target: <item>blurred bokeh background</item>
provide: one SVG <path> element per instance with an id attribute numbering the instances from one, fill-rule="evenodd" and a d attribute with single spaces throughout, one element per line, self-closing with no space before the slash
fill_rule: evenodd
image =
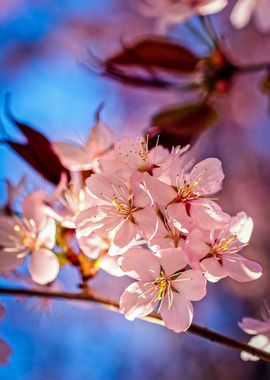
<path id="1" fill-rule="evenodd" d="M 140 89 L 121 85 L 103 76 L 89 68 L 90 50 L 98 57 L 104 58 L 120 47 L 122 41 L 133 37 L 155 33 L 155 22 L 139 14 L 132 0 L 0 0 L 0 112 L 3 107 L 4 94 L 8 91 L 12 94 L 12 107 L 14 114 L 37 128 L 52 140 L 81 140 L 88 132 L 93 122 L 95 109 L 105 100 L 103 120 L 119 134 L 136 134 L 148 125 L 151 114 L 164 105 L 185 99 L 185 96 L 171 92 Z M 6 340 L 13 349 L 8 365 L 0 367 L 0 380 L 84 380 L 139 379 L 148 380 L 178 379 L 195 380 L 203 379 L 212 380 L 270 380 L 270 368 L 263 362 L 242 362 L 238 353 L 188 334 L 177 334 L 142 321 L 128 322 L 121 316 L 91 305 L 58 301 L 46 302 L 22 299 L 10 299 L 6 296 L 0 298 L 6 307 L 6 315 L 0 326 L 0 336 Z M 218 99 L 219 123 L 203 133 L 193 149 L 198 159 L 210 156 L 222 158 L 226 179 L 220 202 L 231 215 L 243 209 L 255 219 L 255 231 L 250 245 L 245 251 L 246 255 L 263 264 L 264 276 L 252 284 L 239 284 L 227 279 L 216 285 L 208 284 L 208 297 L 195 305 L 195 322 L 202 325 L 246 341 L 250 338 L 241 331 L 236 323 L 244 316 L 259 317 L 261 303 L 269 298 L 270 245 L 269 230 L 270 206 L 269 200 L 270 120 L 268 113 L 269 100 L 258 88 L 261 72 L 237 76 L 231 91 Z M 227 20 L 231 6 L 213 18 L 214 25 L 223 38 L 226 51 L 238 61 L 252 63 L 270 61 L 270 37 L 257 32 L 251 24 L 242 31 L 234 31 Z M 16 182 L 22 174 L 27 174 L 27 190 L 48 186 L 33 170 L 3 143 L 0 147 L 0 191 L 2 203 L 5 199 L 5 177 Z M 127 281 L 112 278 L 102 273 L 92 284 L 103 294 L 119 297 Z M 78 282 L 77 272 L 65 267 L 54 287 L 75 290 Z M 196 51 L 201 52 L 201 47 L 192 36 L 181 27 L 171 29 L 171 35 Z M 14 137 L 21 138 L 1 113 L 1 137 L 7 133 Z M 25 278 L 22 271 L 21 277 L 1 280 L 1 284 L 14 283 L 35 286 Z"/>

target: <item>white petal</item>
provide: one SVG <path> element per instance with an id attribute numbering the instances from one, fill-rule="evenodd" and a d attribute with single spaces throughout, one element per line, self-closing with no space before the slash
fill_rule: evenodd
<path id="1" fill-rule="evenodd" d="M 59 263 L 57 258 L 55 254 L 51 251 L 47 249 L 39 249 L 41 250 L 34 251 L 30 258 L 29 269 L 32 278 L 34 282 L 38 284 L 43 285 L 47 284 L 55 280 L 59 272 Z"/>
<path id="2" fill-rule="evenodd" d="M 258 335 L 250 339 L 248 344 L 253 347 L 263 350 L 269 353 L 270 353 L 270 343 L 269 338 L 263 335 Z M 259 358 L 255 356 L 245 352 L 241 352 L 241 356 L 242 360 L 246 361 L 248 360 L 253 361 L 257 361 L 260 359 Z"/>
<path id="3" fill-rule="evenodd" d="M 235 6 L 234 7 L 230 17 L 232 23 L 235 28 L 240 29 L 247 25 L 250 19 L 253 9 L 256 5 L 256 0 L 238 0 Z"/>
<path id="4" fill-rule="evenodd" d="M 37 240 L 37 244 L 41 245 L 39 246 L 44 246 L 51 249 L 53 248 L 55 244 L 56 232 L 56 225 L 55 221 L 51 218 L 46 218 L 44 221 L 43 225 L 38 233 Z"/>

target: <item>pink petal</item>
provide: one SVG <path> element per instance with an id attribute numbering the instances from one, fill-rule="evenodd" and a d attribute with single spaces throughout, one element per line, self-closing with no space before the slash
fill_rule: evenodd
<path id="1" fill-rule="evenodd" d="M 198 199 L 193 201 L 192 202 L 190 212 L 192 218 L 195 224 L 204 229 L 215 229 L 220 228 L 230 221 L 230 217 L 228 214 L 224 213 L 219 205 L 213 201 L 204 199 Z"/>
<path id="2" fill-rule="evenodd" d="M 31 218 L 35 223 L 37 230 L 44 223 L 44 219 L 46 219 L 45 211 L 47 207 L 45 204 L 46 200 L 47 202 L 48 194 L 44 191 L 34 191 L 24 198 L 23 205 L 23 215 L 26 219 L 30 220 Z"/>
<path id="3" fill-rule="evenodd" d="M 178 290 L 180 294 L 183 293 L 187 299 L 191 300 L 192 301 L 197 301 L 202 299 L 206 294 L 206 280 L 203 275 L 201 271 L 195 270 L 188 270 L 182 273 L 181 273 L 179 277 L 174 281 L 173 282 L 173 286 Z"/>
<path id="4" fill-rule="evenodd" d="M 47 284 L 55 280 L 59 272 L 59 264 L 58 260 L 56 256 L 53 252 L 49 250 L 44 248 L 33 252 L 30 259 L 29 268 L 30 273 L 33 280 L 35 282 L 38 284 L 43 285 Z"/>
<path id="5" fill-rule="evenodd" d="M 185 267 L 188 263 L 187 255 L 186 254 L 183 250 L 183 249 L 179 247 L 180 248 L 173 248 L 163 249 L 158 252 L 157 256 L 156 256 L 158 261 L 165 272 L 166 276 L 168 276 Z"/>
<path id="6" fill-rule="evenodd" d="M 100 268 L 108 273 L 113 276 L 120 277 L 124 276 L 125 274 L 120 267 L 118 263 L 118 257 L 116 256 L 113 257 L 108 255 L 104 255 L 100 261 L 100 265 L 99 263 Z"/>
<path id="7" fill-rule="evenodd" d="M 141 236 L 149 240 L 153 238 L 153 237 L 156 233 L 158 228 L 158 222 L 159 222 L 155 209 L 152 207 L 148 207 L 137 211 L 132 214 L 135 221 L 138 226 Z"/>
<path id="8" fill-rule="evenodd" d="M 142 177 L 141 173 L 138 175 L 133 175 L 131 178 L 131 187 L 133 194 L 133 203 L 135 207 L 137 207 L 144 208 L 149 206 L 152 204 L 152 200 L 149 194 L 146 189 L 145 189 L 141 186 L 141 182 L 143 184 Z"/>
<path id="9" fill-rule="evenodd" d="M 201 230 L 197 229 L 195 229 L 190 232 L 187 237 L 186 246 L 186 251 L 190 262 L 198 261 L 204 257 L 206 256 L 209 251 L 209 247 L 205 242 L 205 235 Z"/>
<path id="10" fill-rule="evenodd" d="M 99 120 L 98 120 L 95 126 L 90 130 L 90 134 L 88 138 L 88 140 L 86 144 L 85 149 L 88 155 L 89 156 L 93 158 L 104 152 L 109 149 L 112 145 L 114 141 L 114 137 L 113 132 L 110 128 Z"/>
<path id="11" fill-rule="evenodd" d="M 92 163 L 92 158 L 82 147 L 77 145 L 59 141 L 52 144 L 53 149 L 59 158 L 63 166 L 71 171 L 90 170 L 92 166 L 91 161 Z"/>
<path id="12" fill-rule="evenodd" d="M 129 199 L 129 193 L 128 189 L 124 183 L 116 177 L 111 175 L 97 174 L 92 174 L 86 181 L 88 188 L 93 196 L 97 198 L 102 200 L 111 205 L 114 200 L 119 199 L 124 203 Z"/>
<path id="13" fill-rule="evenodd" d="M 262 269 L 261 265 L 256 262 L 249 260 L 245 258 L 239 254 L 228 254 L 223 256 L 223 262 L 224 272 L 230 277 L 235 280 L 239 282 L 246 282 L 258 279 L 262 274 Z"/>
<path id="14" fill-rule="evenodd" d="M 82 236 L 78 239 L 78 243 L 80 248 L 83 252 L 84 254 L 90 258 L 95 260 L 96 259 L 105 251 L 105 252 L 109 250 L 110 245 L 109 244 L 109 240 L 106 241 L 104 238 L 105 235 L 99 234 L 98 231 L 96 232 L 91 233 L 87 236 Z"/>
<path id="15" fill-rule="evenodd" d="M 0 251 L 0 273 L 6 273 L 18 268 L 23 262 L 24 261 L 24 257 L 27 253 L 28 251 L 26 250 L 18 252 L 18 251 L 9 252 L 1 250 Z"/>
<path id="16" fill-rule="evenodd" d="M 103 229 L 104 232 L 108 231 L 117 227 L 123 220 L 121 216 L 115 215 L 113 206 L 95 206 L 83 211 L 79 214 L 75 222 L 77 227 L 76 229 L 77 237 L 86 236 L 95 230 L 99 229 Z"/>
<path id="17" fill-rule="evenodd" d="M 204 259 L 201 263 L 201 266 L 202 270 L 206 272 L 205 275 L 209 282 L 216 282 L 223 278 L 227 276 L 227 274 L 223 267 L 214 256 L 213 258 L 208 258 Z"/>
<path id="18" fill-rule="evenodd" d="M 222 186 L 222 182 L 224 178 L 224 174 L 222 168 L 220 160 L 213 158 L 209 158 L 202 161 L 195 165 L 190 174 L 189 181 L 192 183 L 199 183 L 195 186 L 195 190 L 204 195 L 209 195 L 214 194 L 221 190 Z"/>
<path id="19" fill-rule="evenodd" d="M 176 191 L 170 186 L 149 175 L 148 173 L 144 173 L 144 176 L 143 176 L 145 184 L 154 201 L 158 206 L 162 207 L 166 207 L 177 195 Z"/>
<path id="20" fill-rule="evenodd" d="M 239 327 L 245 332 L 249 334 L 269 334 L 270 332 L 270 320 L 266 321 L 263 321 L 251 318 L 246 317 L 244 318 L 243 318 L 241 322 L 238 322 Z"/>
<path id="21" fill-rule="evenodd" d="M 158 166 L 162 164 L 168 157 L 169 155 L 169 151 L 161 145 L 158 145 L 150 150 L 149 155 L 149 159 L 152 165 L 156 165 Z"/>
<path id="22" fill-rule="evenodd" d="M 171 306 L 169 302 L 167 294 L 162 302 L 160 313 L 166 327 L 176 332 L 182 332 L 187 330 L 190 326 L 192 322 L 193 316 L 193 308 L 191 302 L 187 300 L 185 296 L 179 293 L 173 292 L 173 301 Z"/>
<path id="23" fill-rule="evenodd" d="M 136 282 L 128 286 L 122 295 L 120 299 L 120 310 L 124 313 L 126 318 L 130 320 L 133 320 L 138 317 L 142 317 L 147 315 L 151 313 L 155 308 L 156 304 L 153 300 L 155 298 L 155 294 L 153 294 L 151 290 L 154 285 L 148 284 L 141 282 Z"/>
<path id="24" fill-rule="evenodd" d="M 156 278 L 160 276 L 160 266 L 159 262 L 154 254 L 149 250 L 144 249 L 139 247 L 137 248 L 132 248 L 127 251 L 119 260 L 119 264 L 122 270 L 129 276 L 142 281 L 152 281 Z"/>
<path id="25" fill-rule="evenodd" d="M 138 233 L 138 226 L 129 220 L 126 220 L 117 231 L 114 237 L 113 243 L 118 247 L 121 248 L 126 246 L 136 239 L 136 237 Z"/>
<path id="26" fill-rule="evenodd" d="M 188 216 L 186 211 L 185 204 L 183 203 L 174 203 L 169 205 L 166 209 L 169 216 L 172 220 L 173 223 L 176 228 L 180 231 L 186 232 L 189 231 L 193 223 L 193 222 L 192 218 Z"/>
<path id="27" fill-rule="evenodd" d="M 116 156 L 124 162 L 130 167 L 135 169 L 139 169 L 147 166 L 148 161 L 148 157 L 145 158 L 145 154 L 147 147 L 144 138 L 140 137 L 125 137 L 115 142 L 115 152 Z"/>

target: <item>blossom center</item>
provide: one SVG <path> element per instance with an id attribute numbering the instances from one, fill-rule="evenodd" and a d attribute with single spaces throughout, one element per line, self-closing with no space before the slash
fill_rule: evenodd
<path id="1" fill-rule="evenodd" d="M 217 240 L 212 244 L 208 244 L 210 248 L 209 254 L 212 256 L 220 257 L 225 253 L 235 253 L 239 252 L 239 247 L 234 245 L 231 246 L 231 242 L 232 243 L 237 239 L 237 235 L 234 235 L 229 238 L 222 238 L 221 240 Z"/>
<path id="2" fill-rule="evenodd" d="M 191 183 L 186 180 L 185 179 L 182 183 L 177 186 L 177 190 L 178 194 L 177 199 L 178 201 L 185 202 L 199 198 L 199 193 L 194 189 L 198 186 L 199 182 L 198 180 L 194 181 Z"/>

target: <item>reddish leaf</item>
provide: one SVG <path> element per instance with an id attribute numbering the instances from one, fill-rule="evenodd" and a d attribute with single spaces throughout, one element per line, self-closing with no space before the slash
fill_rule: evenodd
<path id="1" fill-rule="evenodd" d="M 217 114 L 215 110 L 206 103 L 192 103 L 194 104 L 189 104 L 166 109 L 160 112 L 153 117 L 151 123 L 152 128 L 148 132 L 153 140 L 156 135 L 160 135 L 160 143 L 165 146 L 171 147 L 177 145 L 184 145 L 193 141 L 197 137 L 206 129 L 212 126 L 217 119 Z"/>
<path id="2" fill-rule="evenodd" d="M 4 139 L 4 143 L 5 142 L 17 153 L 26 161 L 38 172 L 45 178 L 49 181 L 55 184 L 58 184 L 62 172 L 66 172 L 69 179 L 70 179 L 70 175 L 68 171 L 64 168 L 59 159 L 52 149 L 50 141 L 42 134 L 26 124 L 19 121 L 12 115 L 6 104 L 6 109 L 5 109 L 7 117 L 15 124 L 24 135 L 27 139 L 27 143 L 25 144 L 16 143 L 9 139 Z"/>
<path id="3" fill-rule="evenodd" d="M 192 73 L 196 70 L 196 66 L 200 59 L 185 47 L 166 38 L 158 37 L 148 37 L 142 40 L 136 41 L 132 44 L 124 47 L 122 51 L 110 58 L 105 62 L 105 66 L 109 69 L 116 66 L 124 67 L 135 66 L 149 70 L 154 69 L 158 69 L 171 72 L 183 74 L 188 73 Z"/>

